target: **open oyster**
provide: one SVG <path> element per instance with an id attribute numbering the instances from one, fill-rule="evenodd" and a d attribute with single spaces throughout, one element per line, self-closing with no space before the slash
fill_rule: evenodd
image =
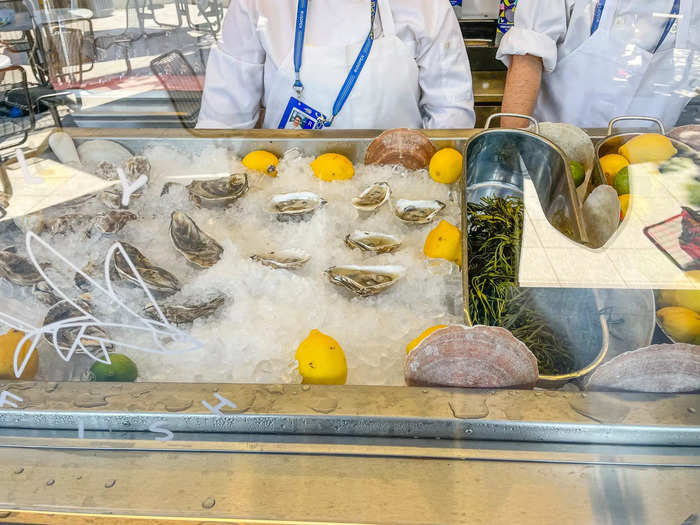
<path id="1" fill-rule="evenodd" d="M 398 249 L 401 245 L 401 239 L 392 235 L 382 233 L 357 230 L 346 236 L 345 241 L 346 245 L 351 248 L 359 248 L 366 252 L 370 252 L 379 254 L 392 252 Z"/>
<path id="2" fill-rule="evenodd" d="M 152 264 L 139 250 L 129 243 L 121 242 L 121 245 L 143 280 L 145 284 L 150 290 L 166 295 L 175 293 L 182 288 L 177 278 L 169 272 Z M 114 265 L 119 276 L 135 284 L 139 284 L 138 280 L 132 272 L 130 267 L 120 251 L 116 250 L 114 254 Z"/>
<path id="3" fill-rule="evenodd" d="M 112 234 L 120 232 L 127 223 L 138 218 L 136 214 L 125 210 L 114 210 L 100 214 L 95 217 L 95 226 L 102 232 L 108 234 Z"/>
<path id="4" fill-rule="evenodd" d="M 217 311 L 224 304 L 225 299 L 222 295 L 206 302 L 197 304 L 175 305 L 158 305 L 168 322 L 179 325 L 191 323 L 198 318 L 211 315 Z M 153 305 L 149 305 L 144 310 L 144 314 L 148 317 L 155 320 L 160 321 L 157 311 Z"/>
<path id="5" fill-rule="evenodd" d="M 214 266 L 220 259 L 224 249 L 211 237 L 201 230 L 189 216 L 179 211 L 175 211 L 171 213 L 170 234 L 171 239 L 177 251 L 181 253 L 189 262 L 201 268 L 208 268 Z"/>
<path id="6" fill-rule="evenodd" d="M 88 353 L 92 355 L 99 355 L 102 347 L 99 339 L 109 339 L 108 335 L 101 327 L 94 325 L 89 325 L 83 328 L 79 326 L 59 328 L 56 334 L 56 339 L 59 349 L 66 352 L 70 351 L 76 339 L 80 336 L 80 342 Z M 43 324 L 45 326 L 62 321 L 65 321 L 76 318 L 84 318 L 85 314 L 76 308 L 69 302 L 65 300 L 61 300 L 53 305 L 47 312 L 44 319 Z M 43 334 L 48 343 L 54 344 L 54 338 L 52 333 L 47 331 Z M 103 341 L 104 349 L 109 352 L 114 351 L 114 344 Z M 77 351 L 82 353 L 82 348 Z M 83 303 L 81 306 L 88 306 Z"/>
<path id="7" fill-rule="evenodd" d="M 395 165 L 401 165 L 411 170 L 416 170 L 426 168 L 436 151 L 431 141 L 420 131 L 401 128 L 386 131 L 373 140 L 366 152 L 364 164 Z"/>
<path id="8" fill-rule="evenodd" d="M 436 215 L 447 206 L 443 202 L 436 200 L 413 200 L 399 199 L 394 205 L 394 211 L 397 217 L 403 222 L 417 224 L 425 224 L 431 222 Z"/>
<path id="9" fill-rule="evenodd" d="M 198 207 L 226 207 L 231 205 L 239 198 L 246 193 L 249 188 L 247 174 L 234 174 L 228 177 L 206 180 L 196 180 L 186 186 L 189 193 L 190 197 Z"/>
<path id="10" fill-rule="evenodd" d="M 390 195 L 390 188 L 387 182 L 378 182 L 373 184 L 361 192 L 359 196 L 352 199 L 352 203 L 355 208 L 362 211 L 374 211 L 383 205 L 388 199 Z"/>
<path id="11" fill-rule="evenodd" d="M 292 193 L 280 194 L 272 196 L 270 203 L 270 211 L 277 214 L 281 218 L 303 217 L 312 214 L 320 207 L 326 204 L 325 200 L 316 194 L 311 192 L 296 192 Z"/>
<path id="12" fill-rule="evenodd" d="M 326 274 L 330 281 L 335 284 L 341 286 L 354 293 L 361 296 L 368 296 L 377 294 L 385 290 L 397 282 L 397 281 L 405 272 L 405 268 L 397 265 L 373 266 L 346 265 L 348 266 L 334 266 L 326 270 Z"/>
<path id="13" fill-rule="evenodd" d="M 0 278 L 4 278 L 16 285 L 23 286 L 32 286 L 44 280 L 36 269 L 30 259 L 16 254 L 11 251 L 5 250 L 0 252 Z"/>
<path id="14" fill-rule="evenodd" d="M 533 387 L 538 379 L 538 366 L 536 358 L 524 343 L 515 338 L 509 331 L 501 327 L 452 325 L 435 331 L 418 344 L 408 355 L 404 367 L 405 382 L 410 386 L 441 386 L 471 388 Z"/>
<path id="15" fill-rule="evenodd" d="M 289 249 L 285 250 L 281 250 L 260 254 L 253 255 L 250 259 L 257 261 L 266 266 L 278 269 L 297 269 L 302 267 L 310 259 L 309 255 L 301 250 L 295 249 Z"/>

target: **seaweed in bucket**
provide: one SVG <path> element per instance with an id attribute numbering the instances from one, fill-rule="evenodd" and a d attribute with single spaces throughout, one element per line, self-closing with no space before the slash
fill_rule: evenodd
<path id="1" fill-rule="evenodd" d="M 540 373 L 546 375 L 564 374 L 575 370 L 575 360 L 568 341 L 555 333 L 535 307 L 530 290 L 517 287 L 517 278 L 524 217 L 524 203 L 518 198 L 483 197 L 480 203 L 467 203 L 468 237 L 469 313 L 472 324 L 494 325 L 503 327 L 511 331 L 513 335 L 525 343 L 537 358 Z"/>

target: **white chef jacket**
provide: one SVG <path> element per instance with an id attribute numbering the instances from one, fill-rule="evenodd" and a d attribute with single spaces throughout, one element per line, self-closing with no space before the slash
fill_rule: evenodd
<path id="1" fill-rule="evenodd" d="M 506 66 L 510 66 L 510 56 L 528 54 L 542 58 L 544 69 L 543 84 L 547 82 L 547 73 L 555 72 L 558 63 L 575 51 L 591 37 L 591 29 L 598 0 L 518 0 L 513 27 L 504 35 L 496 55 Z M 620 0 L 615 11 L 611 39 L 637 46 L 649 52 L 653 52 L 663 32 L 673 5 L 673 0 Z M 689 39 L 691 49 L 700 51 L 700 0 L 681 0 L 691 3 L 691 28 Z M 674 49 L 677 29 L 675 24 L 656 53 Z M 593 84 L 582 89 L 594 98 L 599 87 Z M 698 63 L 690 69 L 692 75 L 698 76 Z M 596 63 L 585 63 L 580 66 L 596 69 Z M 618 108 L 618 114 L 611 114 L 610 118 L 621 115 L 625 108 Z M 615 79 L 611 78 L 609 85 L 614 89 Z M 607 121 L 598 125 L 607 125 Z"/>
<path id="2" fill-rule="evenodd" d="M 224 21 L 221 42 L 211 51 L 207 66 L 205 86 L 197 128 L 253 128 L 259 118 L 265 79 L 273 75 L 293 53 L 297 0 L 232 0 Z M 405 44 L 417 63 L 420 92 L 419 107 L 423 128 L 471 128 L 475 123 L 474 104 L 469 63 L 459 25 L 448 0 L 392 0 L 391 7 L 397 37 Z M 368 29 L 370 0 L 312 0 L 309 5 L 304 46 L 345 46 L 366 39 Z M 374 25 L 376 39 L 382 36 L 381 19 L 378 15 Z M 349 65 L 355 60 L 355 54 L 347 57 Z M 341 113 L 352 109 L 346 105 Z M 385 75 L 393 75 L 390 69 Z"/>

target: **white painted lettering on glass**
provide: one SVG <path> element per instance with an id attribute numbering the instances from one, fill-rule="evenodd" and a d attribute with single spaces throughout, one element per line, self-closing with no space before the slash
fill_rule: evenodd
<path id="1" fill-rule="evenodd" d="M 220 416 L 224 415 L 221 410 L 222 407 L 227 406 L 232 409 L 236 409 L 237 405 L 224 397 L 217 393 L 214 393 L 214 395 L 220 402 L 215 406 L 211 406 L 207 401 L 202 401 L 203 406 L 213 413 Z"/>
<path id="2" fill-rule="evenodd" d="M 173 433 L 163 426 L 165 422 L 159 421 L 160 422 L 155 422 L 148 427 L 150 432 L 166 434 L 164 437 L 156 437 L 155 440 L 163 442 L 172 440 L 174 435 Z"/>
<path id="3" fill-rule="evenodd" d="M 104 285 L 101 285 L 32 232 L 26 234 L 26 250 L 29 258 L 37 271 L 58 296 L 67 301 L 79 314 L 73 317 L 37 327 L 4 311 L 0 311 L 0 322 L 26 334 L 17 344 L 14 355 L 14 370 L 16 377 L 20 377 L 35 351 L 38 343 L 42 338 L 47 338 L 62 359 L 68 362 L 77 350 L 81 351 L 96 361 L 107 364 L 111 364 L 106 345 L 151 353 L 172 354 L 198 350 L 204 346 L 200 341 L 172 325 L 165 317 L 135 266 L 120 243 L 113 244 L 108 251 L 104 263 Z M 115 306 L 120 318 L 115 322 L 99 319 L 61 289 L 47 274 L 35 257 L 33 243 L 39 244 L 60 262 L 60 266 L 78 274 L 92 286 L 92 295 L 105 297 L 111 306 Z M 117 250 L 125 261 L 140 287 L 157 313 L 159 320 L 147 319 L 125 303 L 114 291 L 110 275 L 111 264 Z M 65 356 L 58 339 L 59 331 L 78 328 L 78 333 Z M 84 332 L 91 327 L 103 328 L 104 336 L 90 334 L 89 340 L 98 342 L 100 349 L 94 351 L 99 355 L 94 355 L 83 343 Z M 121 338 L 106 336 L 110 329 L 120 331 Z M 139 344 L 136 335 L 147 335 L 149 343 Z M 28 341 L 30 344 L 21 361 L 21 350 Z"/>
<path id="4" fill-rule="evenodd" d="M 84 422 L 81 420 L 79 420 L 78 423 L 78 435 L 79 439 L 84 439 Z"/>
<path id="5" fill-rule="evenodd" d="M 129 204 L 131 195 L 147 183 L 148 179 L 147 175 L 141 175 L 133 184 L 129 182 L 122 168 L 117 168 L 117 172 L 122 186 L 122 200 L 121 205 L 127 207 Z"/>
<path id="6" fill-rule="evenodd" d="M 18 408 L 18 405 L 14 402 L 22 402 L 23 400 L 22 398 L 6 390 L 0 392 L 0 408 L 8 407 L 13 408 Z M 13 398 L 11 400 L 7 398 Z"/>
<path id="7" fill-rule="evenodd" d="M 40 184 L 44 182 L 43 178 L 38 177 L 34 177 L 30 172 L 29 167 L 24 156 L 23 150 L 20 148 L 16 148 L 15 151 L 16 157 L 25 182 L 27 184 Z"/>

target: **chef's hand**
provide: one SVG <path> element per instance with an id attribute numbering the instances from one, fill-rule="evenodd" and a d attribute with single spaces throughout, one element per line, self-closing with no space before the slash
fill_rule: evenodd
<path id="1" fill-rule="evenodd" d="M 507 74 L 501 112 L 532 115 L 538 96 L 541 82 L 543 63 L 542 58 L 530 55 L 512 55 L 511 64 Z M 522 128 L 530 125 L 528 120 L 504 116 L 501 120 L 501 127 L 508 128 Z"/>

